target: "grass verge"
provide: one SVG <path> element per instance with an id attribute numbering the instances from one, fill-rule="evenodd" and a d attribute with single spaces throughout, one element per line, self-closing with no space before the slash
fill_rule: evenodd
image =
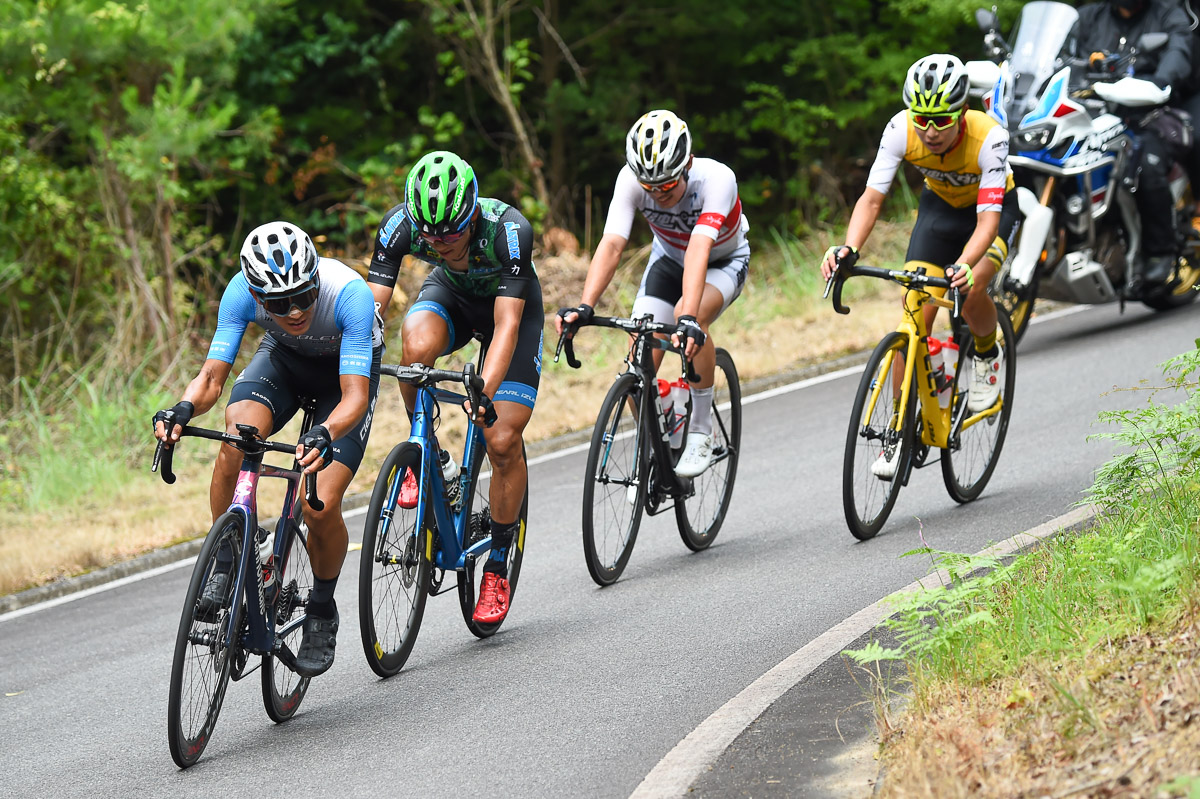
<path id="1" fill-rule="evenodd" d="M 1099 472 L 1089 500 L 1104 510 L 1094 527 L 1082 534 L 1064 535 L 1007 563 L 924 549 L 911 554 L 928 556 L 952 574 L 951 584 L 905 597 L 888 625 L 898 642 L 894 649 L 875 644 L 846 654 L 877 676 L 894 660 L 906 669 L 905 683 L 875 690 L 885 776 L 881 796 L 1200 796 L 1200 551 L 1200 395 L 1194 377 L 1200 369 L 1200 348 L 1165 363 L 1166 385 L 1147 391 L 1180 390 L 1186 398 L 1173 406 L 1150 401 L 1141 409 L 1103 414 L 1117 429 L 1104 435 L 1127 447 Z M 907 692 L 907 708 L 898 718 L 890 712 L 889 691 Z"/>

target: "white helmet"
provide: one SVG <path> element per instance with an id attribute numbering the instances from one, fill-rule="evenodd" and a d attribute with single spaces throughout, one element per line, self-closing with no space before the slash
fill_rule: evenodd
<path id="1" fill-rule="evenodd" d="M 286 295 L 304 288 L 315 279 L 319 258 L 313 242 L 307 234 L 296 226 L 288 222 L 276 221 L 259 226 L 249 233 L 241 249 L 240 260 L 241 269 L 252 289 L 262 295 Z"/>
<path id="2" fill-rule="evenodd" d="M 928 115 L 948 114 L 963 108 L 968 101 L 969 80 L 965 66 L 956 56 L 949 54 L 932 54 L 919 59 L 909 69 L 902 90 L 902 98 L 908 109 L 917 114 Z"/>
<path id="3" fill-rule="evenodd" d="M 642 116 L 632 127 L 627 137 L 626 148 L 627 162 L 639 182 L 650 184 L 664 183 L 680 176 L 687 166 L 691 151 L 691 139 L 687 124 L 669 110 L 654 110 Z"/>

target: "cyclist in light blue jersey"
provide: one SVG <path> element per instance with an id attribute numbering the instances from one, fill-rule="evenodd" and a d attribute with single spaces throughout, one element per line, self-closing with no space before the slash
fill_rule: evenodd
<path id="1" fill-rule="evenodd" d="M 253 322 L 266 332 L 256 353 L 235 382 L 225 411 L 226 431 L 236 435 L 238 424 L 254 425 L 265 437 L 280 430 L 299 409 L 302 397 L 314 400 L 319 421 L 297 444 L 297 456 L 306 473 L 319 472 L 316 490 L 325 507 L 319 512 L 304 504 L 304 516 L 309 528 L 308 547 L 314 578 L 301 645 L 296 657 L 296 672 L 309 677 L 323 673 L 332 665 L 339 619 L 333 593 L 347 549 L 348 534 L 341 512 L 341 500 L 362 458 L 368 438 L 378 386 L 383 333 L 370 290 L 361 276 L 337 260 L 319 257 L 309 236 L 288 222 L 273 222 L 252 230 L 241 249 L 241 270 L 229 283 L 220 302 L 217 327 L 204 365 L 173 408 L 155 413 L 155 434 L 159 439 L 174 445 L 184 424 L 217 404 L 248 325 Z M 210 505 L 214 520 L 230 506 L 243 454 L 224 444 L 216 460 L 210 490 Z M 233 569 L 232 551 L 218 554 L 218 567 L 201 597 L 201 604 L 220 602 Z"/>

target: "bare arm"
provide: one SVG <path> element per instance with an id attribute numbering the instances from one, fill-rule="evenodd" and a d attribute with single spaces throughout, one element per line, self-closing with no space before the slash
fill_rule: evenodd
<path id="1" fill-rule="evenodd" d="M 207 359 L 194 379 L 190 382 L 183 395 L 182 401 L 190 402 L 194 407 L 194 416 L 198 416 L 210 410 L 219 398 L 226 380 L 233 365 L 217 359 Z M 155 434 L 157 438 L 164 441 L 168 440 L 163 422 L 155 424 Z M 174 425 L 168 441 L 173 444 L 179 440 L 182 428 L 178 425 Z"/>
<path id="2" fill-rule="evenodd" d="M 691 234 L 684 258 L 684 273 L 682 283 L 682 315 L 697 316 L 704 290 L 709 259 L 714 242 L 714 240 L 704 235 Z"/>
<path id="3" fill-rule="evenodd" d="M 341 392 L 341 399 L 323 423 L 332 442 L 345 435 L 360 421 L 367 410 L 369 401 L 370 381 L 365 375 L 341 374 L 339 380 Z M 315 448 L 305 453 L 302 447 L 297 445 L 297 456 L 306 473 L 315 473 L 324 465 L 325 459 L 321 457 Z"/>
<path id="4" fill-rule="evenodd" d="M 864 246 L 880 214 L 885 196 L 881 191 L 867 187 L 856 203 L 847 230 L 845 243 L 859 251 Z M 834 259 L 832 254 L 822 262 L 822 274 L 827 280 L 834 269 Z"/>
<path id="5" fill-rule="evenodd" d="M 619 264 L 620 257 L 627 242 L 626 238 L 613 234 L 607 234 L 602 237 L 591 260 L 581 298 L 581 303 L 595 307 L 612 279 Z M 556 331 L 561 335 L 565 318 L 555 315 L 554 319 Z M 574 322 L 579 316 L 574 313 L 567 313 L 565 319 L 566 323 Z"/>
<path id="6" fill-rule="evenodd" d="M 956 263 L 965 264 L 972 267 L 982 259 L 996 237 L 999 228 L 1000 212 L 994 211 L 986 211 L 977 214 L 977 225 Z M 967 283 L 967 275 L 964 271 L 960 271 L 960 275 L 953 281 L 954 285 L 960 288 Z"/>

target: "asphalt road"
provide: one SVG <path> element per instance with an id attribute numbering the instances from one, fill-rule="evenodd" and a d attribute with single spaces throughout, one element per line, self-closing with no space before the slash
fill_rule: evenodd
<path id="1" fill-rule="evenodd" d="M 1086 438 L 1107 428 L 1096 424 L 1097 411 L 1142 403 L 1141 396 L 1111 389 L 1158 376 L 1156 364 L 1191 347 L 1200 327 L 1200 304 L 1167 315 L 1106 305 L 1034 325 L 1021 345 L 1014 412 L 1002 462 L 982 498 L 960 507 L 946 495 L 938 467 L 917 471 L 878 538 L 858 544 L 845 529 L 840 494 L 842 447 L 857 375 L 830 380 L 745 406 L 742 459 L 732 509 L 713 549 L 691 555 L 680 542 L 671 513 L 645 521 L 629 566 L 619 584 L 598 590 L 587 575 L 579 542 L 582 452 L 532 467 L 529 535 L 519 593 L 502 633 L 482 643 L 466 632 L 454 593 L 430 599 L 420 637 L 405 671 L 386 682 L 375 678 L 362 657 L 356 616 L 357 552 L 349 556 L 337 594 L 343 623 L 336 666 L 314 682 L 296 719 L 274 726 L 262 710 L 258 675 L 231 685 L 213 739 L 199 764 L 184 773 L 176 769 L 167 750 L 165 718 L 172 646 L 189 569 L 181 569 L 0 623 L 0 796 L 246 796 L 266 793 L 314 796 L 628 796 L 660 758 L 718 707 L 768 669 L 836 623 L 928 571 L 928 560 L 899 557 L 926 542 L 935 548 L 971 552 L 1063 513 L 1079 500 L 1113 446 Z M 363 517 L 352 519 L 353 540 Z"/>

